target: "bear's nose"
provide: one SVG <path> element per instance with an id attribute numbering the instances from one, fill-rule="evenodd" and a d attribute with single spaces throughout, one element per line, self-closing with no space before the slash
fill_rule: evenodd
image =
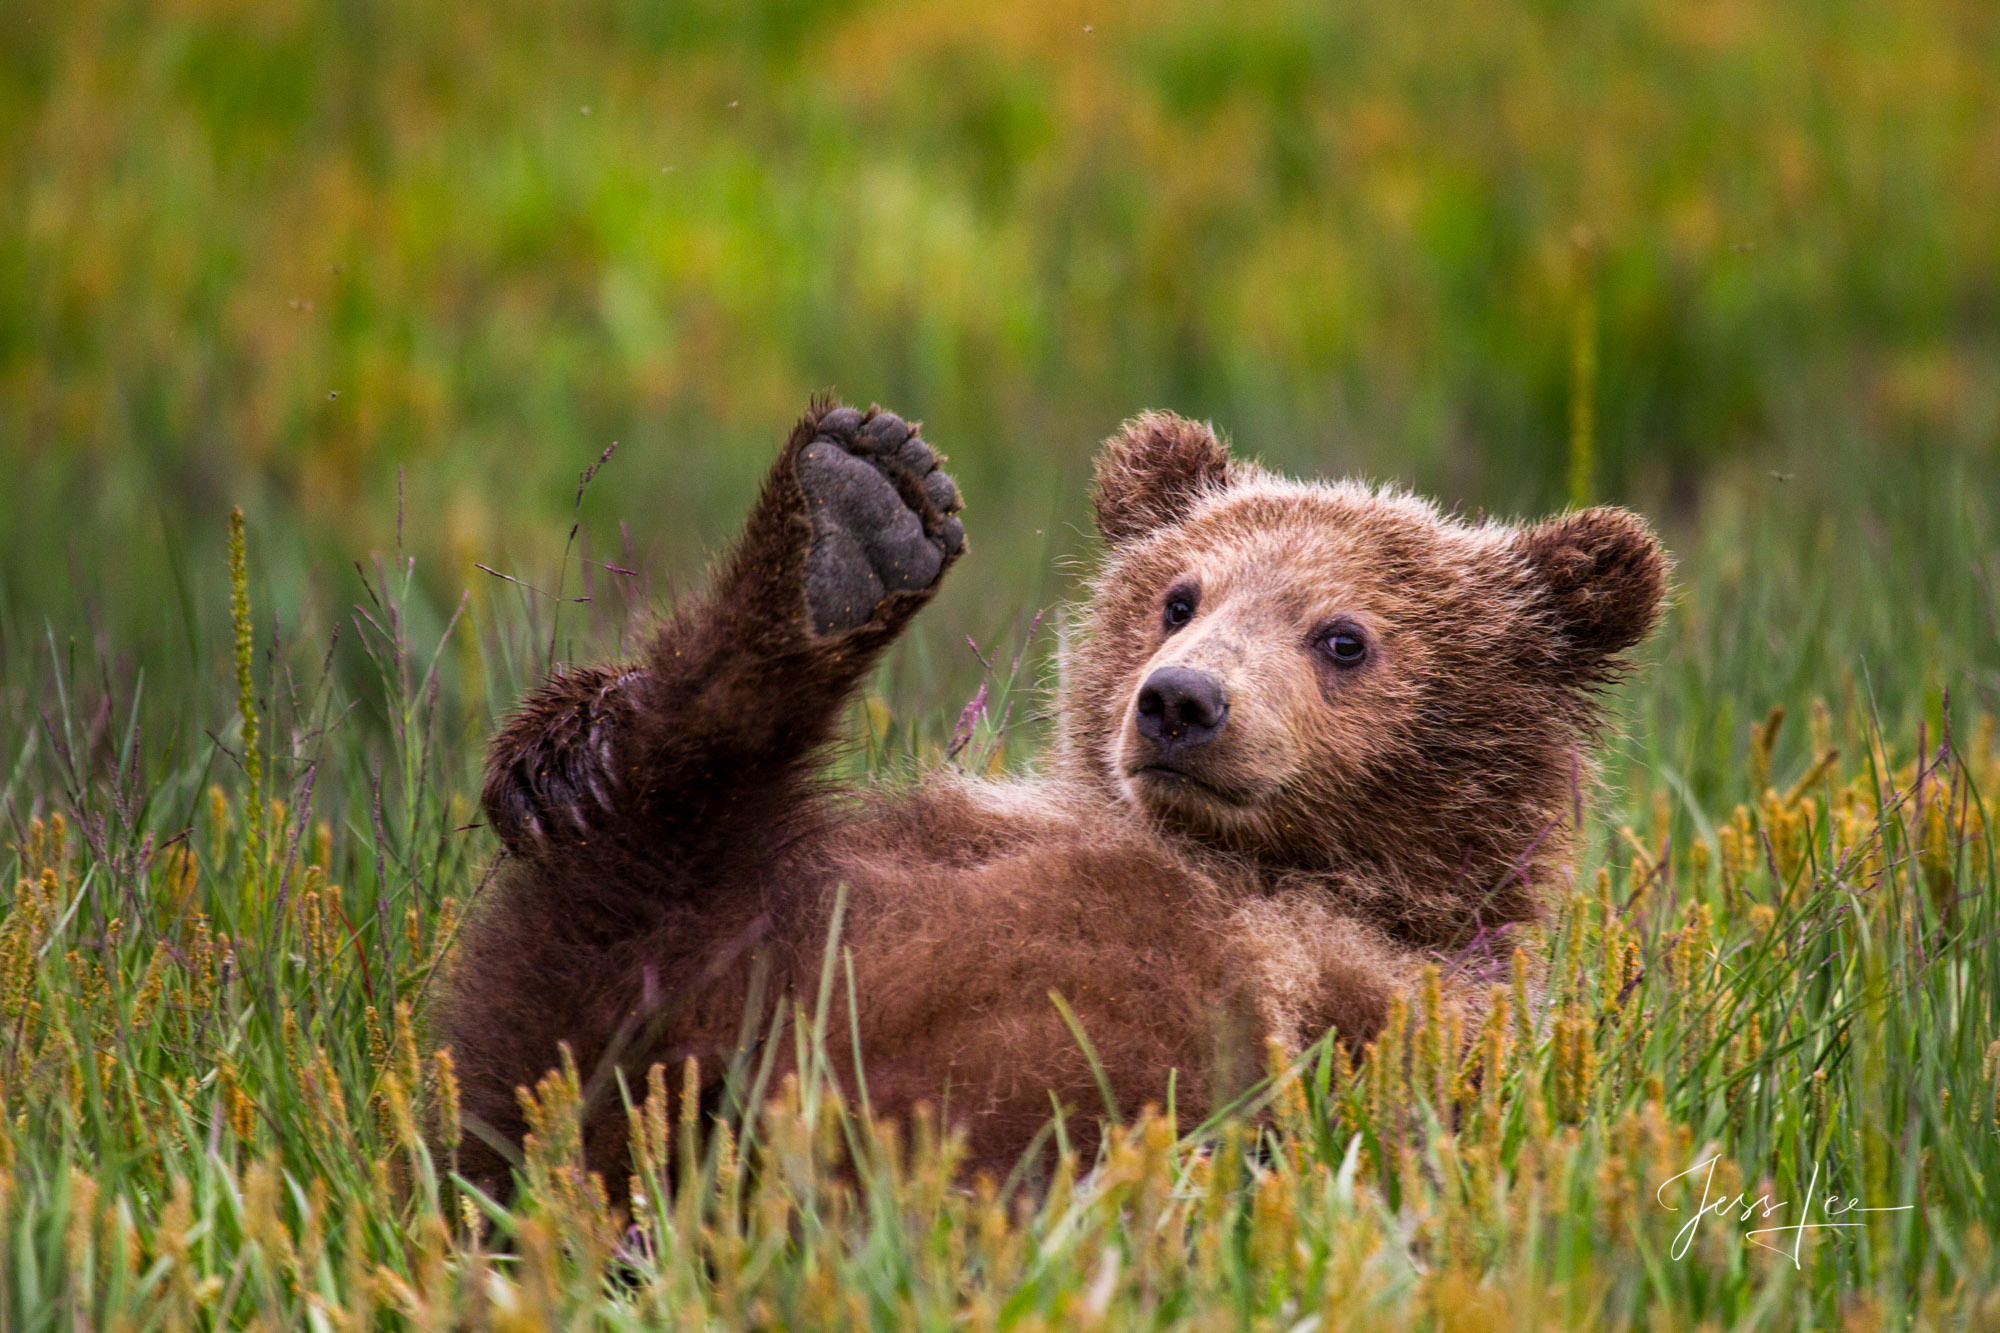
<path id="1" fill-rule="evenodd" d="M 1151 674 L 1138 692 L 1136 725 L 1141 735 L 1162 746 L 1191 747 L 1207 742 L 1226 725 L 1228 706 L 1221 681 L 1209 674 L 1181 667 L 1164 667 Z"/>

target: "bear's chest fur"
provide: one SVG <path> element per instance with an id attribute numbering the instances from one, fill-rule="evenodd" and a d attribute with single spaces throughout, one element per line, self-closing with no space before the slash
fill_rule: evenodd
<path id="1" fill-rule="evenodd" d="M 1355 1047 L 1375 1035 L 1392 993 L 1421 963 L 1415 951 L 1338 908 L 1308 883 L 1277 887 L 1245 864 L 1179 847 L 1140 819 L 1103 806 L 1093 793 L 1059 782 L 974 783 L 936 777 L 901 797 L 880 799 L 827 832 L 822 893 L 843 902 L 828 1030 L 859 1041 L 868 1091 L 877 1110 L 905 1117 L 915 1104 L 960 1091 L 951 1116 L 968 1131 L 973 1157 L 999 1165 L 1056 1103 L 1095 1119 L 1108 1089 L 1121 1115 L 1171 1103 L 1184 1125 L 1231 1099 L 1264 1072 L 1267 1041 L 1293 1052 L 1332 1028 Z M 833 913 L 828 903 L 797 942 L 792 989 L 815 995 Z M 850 981 L 858 1012 L 851 1021 L 846 1004 Z"/>

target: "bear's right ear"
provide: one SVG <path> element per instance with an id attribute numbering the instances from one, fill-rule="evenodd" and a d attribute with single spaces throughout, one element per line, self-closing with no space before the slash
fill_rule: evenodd
<path id="1" fill-rule="evenodd" d="M 1118 434 L 1107 440 L 1096 458 L 1092 498 L 1099 529 L 1107 543 L 1117 547 L 1185 517 L 1204 493 L 1227 488 L 1233 480 L 1232 464 L 1227 452 L 1209 427 L 1166 412 L 1149 412 L 1128 420 Z"/>

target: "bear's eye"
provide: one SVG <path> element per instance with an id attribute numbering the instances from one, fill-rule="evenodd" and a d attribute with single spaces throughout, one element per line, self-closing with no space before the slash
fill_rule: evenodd
<path id="1" fill-rule="evenodd" d="M 1348 668 L 1357 666 L 1366 659 L 1368 648 L 1366 639 L 1360 628 L 1350 622 L 1338 622 L 1322 635 L 1320 642 L 1321 648 L 1337 666 Z"/>
<path id="2" fill-rule="evenodd" d="M 1198 591 L 1190 587 L 1179 587 L 1169 593 L 1164 603 L 1163 614 L 1164 625 L 1169 632 L 1185 625 L 1193 617 L 1198 601 Z"/>

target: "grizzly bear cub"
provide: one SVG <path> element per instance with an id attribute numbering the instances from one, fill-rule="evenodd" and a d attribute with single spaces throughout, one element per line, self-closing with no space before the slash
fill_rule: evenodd
<path id="1" fill-rule="evenodd" d="M 1063 1106 L 1087 1148 L 1105 1090 L 1126 1111 L 1173 1096 L 1185 1124 L 1242 1088 L 1271 1037 L 1295 1049 L 1331 1030 L 1358 1046 L 1427 961 L 1458 963 L 1459 991 L 1478 1003 L 1469 957 L 1491 957 L 1511 924 L 1535 920 L 1564 859 L 1601 687 L 1660 614 L 1667 561 L 1642 519 L 1620 509 L 1590 508 L 1530 526 L 1463 522 L 1389 488 L 1288 481 L 1230 457 L 1208 428 L 1162 413 L 1131 420 L 1098 457 L 1092 499 L 1108 551 L 1063 659 L 1055 750 L 1045 775 L 988 781 L 937 770 L 904 791 L 834 791 L 820 771 L 858 684 L 964 550 L 960 494 L 916 429 L 889 413 L 815 404 L 793 432 L 707 593 L 672 610 L 640 663 L 560 671 L 531 695 L 492 744 L 482 804 L 507 854 L 460 947 L 442 1017 L 463 1084 L 468 1175 L 501 1192 L 525 1124 L 516 1095 L 571 1051 L 586 1083 L 585 1158 L 615 1192 L 626 1178 L 628 1121 L 618 1083 L 640 1094 L 650 1065 L 699 1058 L 708 1098 L 737 1048 L 753 992 L 813 1003 L 838 897 L 856 1013 L 843 975 L 828 1031 L 856 1035 L 872 1108 L 897 1117 L 928 1101 L 966 1134 L 970 1164 L 1005 1170 Z M 1051 995 L 1062 996 L 1095 1055 L 1094 1065 Z"/>

